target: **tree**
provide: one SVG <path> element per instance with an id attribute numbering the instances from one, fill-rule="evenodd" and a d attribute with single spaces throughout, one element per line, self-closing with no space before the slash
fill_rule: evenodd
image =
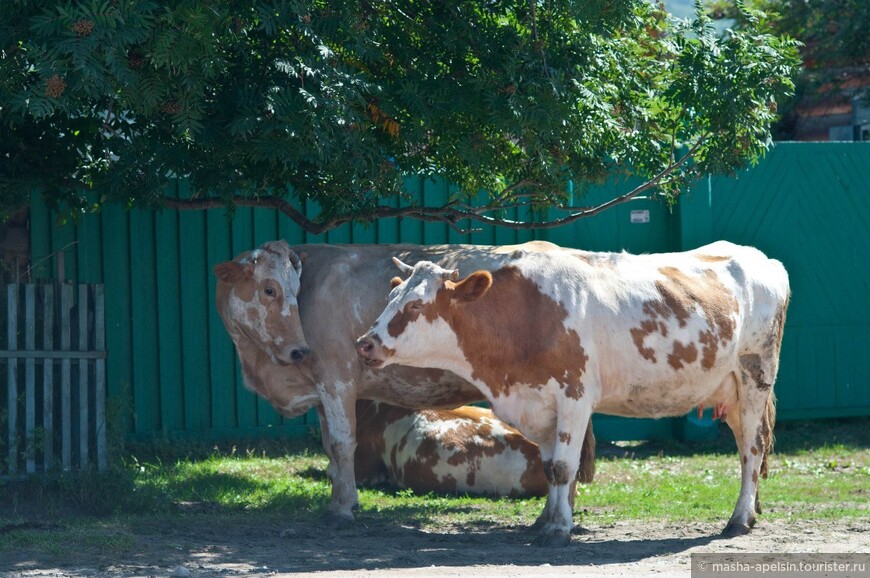
<path id="1" fill-rule="evenodd" d="M 181 0 L 166 6 L 147 0 L 66 1 L 6 0 L 0 10 L 0 207 L 9 211 L 38 189 L 51 202 L 74 212 L 88 209 L 84 190 L 98 190 L 101 200 L 180 208 L 255 205 L 278 207 L 310 232 L 321 232 L 349 221 L 402 215 L 457 224 L 464 219 L 516 227 L 551 226 L 586 216 L 645 191 L 672 200 L 692 179 L 706 173 L 730 173 L 758 159 L 770 143 L 769 125 L 775 118 L 776 102 L 794 89 L 790 78 L 796 62 L 793 43 L 764 32 L 751 14 L 746 29 L 719 38 L 703 15 L 694 22 L 674 22 L 661 7 L 638 0 L 406 0 L 400 1 L 302 0 Z M 438 176 L 456 184 L 459 192 L 445 206 L 396 208 L 386 201 L 400 194 L 405 175 Z M 583 186 L 620 174 L 639 175 L 645 184 L 596 208 L 568 206 L 567 181 Z M 188 179 L 193 195 L 185 199 L 166 198 L 167 185 L 178 176 Z M 294 199 L 314 199 L 323 209 L 313 221 L 294 209 Z M 544 222 L 541 209 L 552 205 L 564 209 L 563 217 Z M 504 219 L 505 207 L 526 208 L 522 222 Z"/>
<path id="2" fill-rule="evenodd" d="M 796 79 L 797 95 L 782 112 L 785 117 L 778 127 L 778 133 L 787 138 L 791 136 L 789 128 L 794 105 L 801 103 L 808 104 L 824 99 L 847 99 L 854 96 L 870 103 L 870 3 L 866 0 L 748 0 L 747 4 L 755 10 L 763 11 L 772 33 L 793 37 L 801 42 L 802 65 Z M 755 26 L 744 17 L 744 12 L 731 0 L 716 0 L 708 3 L 708 10 L 713 18 L 734 18 L 737 30 Z"/>

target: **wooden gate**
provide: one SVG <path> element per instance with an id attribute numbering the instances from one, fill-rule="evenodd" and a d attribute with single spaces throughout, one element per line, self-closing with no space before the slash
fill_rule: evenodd
<path id="1" fill-rule="evenodd" d="M 6 302 L 0 314 L 5 316 L 6 330 L 0 338 L 0 359 L 6 366 L 6 396 L 0 396 L 0 422 L 5 422 L 0 443 L 0 478 L 11 478 L 48 471 L 56 466 L 66 470 L 94 465 L 102 471 L 107 465 L 105 400 L 106 369 L 104 295 L 103 285 L 45 284 L 8 284 L 3 294 Z"/>

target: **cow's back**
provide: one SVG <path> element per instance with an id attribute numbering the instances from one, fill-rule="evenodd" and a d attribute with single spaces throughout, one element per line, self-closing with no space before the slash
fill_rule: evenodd
<path id="1" fill-rule="evenodd" d="M 739 356 L 775 343 L 778 351 L 788 294 L 788 278 L 782 264 L 754 248 L 719 242 L 686 252 L 640 255 L 621 253 L 593 253 L 567 250 L 553 253 L 524 255 L 511 263 L 547 297 L 564 310 L 564 330 L 576 332 L 589 363 L 583 369 L 594 373 L 600 386 L 601 412 L 629 416 L 658 416 L 681 415 L 700 403 L 732 372 L 739 370 Z"/>

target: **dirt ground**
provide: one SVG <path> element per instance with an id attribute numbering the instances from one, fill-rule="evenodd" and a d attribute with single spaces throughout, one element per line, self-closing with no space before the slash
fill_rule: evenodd
<path id="1" fill-rule="evenodd" d="M 198 577 L 277 577 L 297 575 L 336 577 L 462 576 L 467 578 L 489 576 L 689 576 L 691 552 L 781 552 L 870 553 L 870 520 L 841 523 L 827 520 L 793 523 L 761 519 L 751 535 L 729 540 L 718 539 L 719 526 L 616 522 L 610 525 L 590 525 L 577 531 L 570 546 L 555 550 L 530 547 L 528 533 L 521 527 L 454 527 L 441 532 L 427 532 L 416 528 L 389 526 L 374 514 L 362 515 L 353 529 L 329 531 L 316 524 L 270 524 L 238 522 L 214 525 L 207 514 L 189 517 L 171 528 L 141 528 L 136 535 L 136 546 L 114 560 L 98 549 L 66 553 L 61 560 L 39 560 L 25 550 L 4 554 L 0 560 L 0 575 L 33 578 L 61 577 L 167 577 L 172 575 Z"/>

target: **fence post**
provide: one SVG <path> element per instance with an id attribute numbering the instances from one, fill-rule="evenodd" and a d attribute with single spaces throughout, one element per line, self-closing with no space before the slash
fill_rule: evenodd
<path id="1" fill-rule="evenodd" d="M 79 358 L 79 376 L 78 380 L 79 396 L 79 457 L 80 465 L 83 469 L 88 465 L 89 449 L 89 387 L 88 360 L 84 358 Z M 79 330 L 78 343 L 78 350 L 84 353 L 88 350 L 88 286 L 84 284 L 78 284 L 78 314 L 79 318 L 78 325 Z"/>
<path id="2" fill-rule="evenodd" d="M 17 417 L 18 401 L 17 368 L 17 358 L 9 358 L 7 368 L 7 385 L 8 413 L 7 417 L 8 427 L 8 465 L 7 470 L 10 475 L 17 473 L 18 459 L 18 446 Z M 17 351 L 18 315 L 18 285 L 8 285 L 7 290 L 8 301 L 7 305 L 8 341 L 8 351 Z"/>
<path id="3" fill-rule="evenodd" d="M 104 471 L 107 467 L 107 458 L 105 404 L 106 399 L 105 376 L 105 359 L 97 358 L 95 364 L 95 423 L 96 431 L 97 463 L 99 471 Z M 105 335 L 104 292 L 102 285 L 96 285 L 94 297 L 95 307 L 95 341 L 94 346 L 97 351 L 105 351 Z"/>
<path id="4" fill-rule="evenodd" d="M 69 470 L 72 465 L 72 427 L 71 404 L 71 361 L 70 357 L 63 357 L 61 364 L 61 417 L 62 439 L 62 465 L 64 470 Z M 61 296 L 61 350 L 69 353 L 71 346 L 71 312 L 73 296 L 71 284 L 64 283 L 60 285 Z"/>
<path id="5" fill-rule="evenodd" d="M 44 363 L 43 372 L 43 427 L 45 435 L 43 442 L 43 466 L 46 471 L 53 465 L 54 457 L 54 361 L 46 359 Z M 50 284 L 42 285 L 43 293 L 44 312 L 43 327 L 43 350 L 48 351 L 54 351 L 54 286 Z"/>
<path id="6" fill-rule="evenodd" d="M 36 360 L 32 357 L 27 357 L 25 361 L 25 425 L 26 473 L 31 474 L 36 472 L 35 454 L 36 450 L 35 436 L 36 430 L 36 379 L 35 364 Z M 25 284 L 25 349 L 29 352 L 33 352 L 36 348 L 36 293 L 34 284 Z"/>

